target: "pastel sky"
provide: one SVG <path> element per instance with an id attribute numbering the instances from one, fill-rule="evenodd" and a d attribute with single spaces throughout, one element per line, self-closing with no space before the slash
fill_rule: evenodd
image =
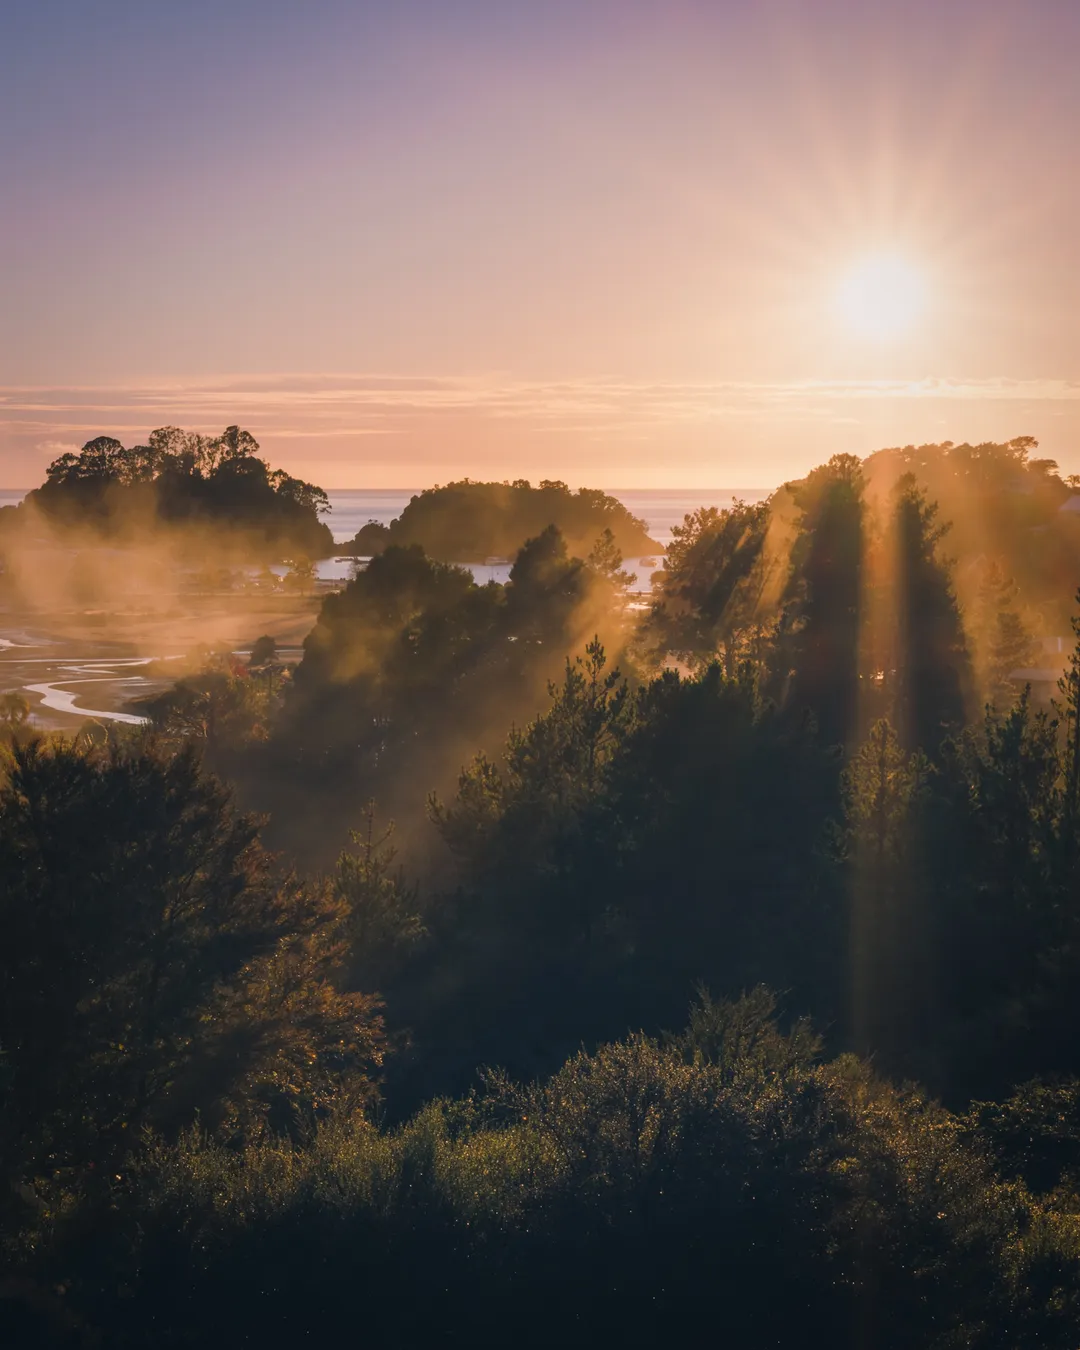
<path id="1" fill-rule="evenodd" d="M 132 443 L 165 422 L 212 432 L 234 421 L 252 429 L 273 462 L 330 487 L 421 485 L 457 477 L 553 477 L 602 486 L 770 486 L 841 450 L 864 454 L 885 444 L 1034 435 L 1066 471 L 1080 471 L 1080 2 L 1073 0 L 162 0 L 10 0 L 0 23 L 0 486 L 33 486 L 52 457 L 102 432 Z M 860 259 L 883 253 L 904 259 L 925 285 L 925 305 L 904 333 L 873 339 L 845 324 L 834 298 Z"/>

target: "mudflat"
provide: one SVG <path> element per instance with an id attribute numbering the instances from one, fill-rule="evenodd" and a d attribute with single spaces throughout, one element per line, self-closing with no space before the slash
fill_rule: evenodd
<path id="1" fill-rule="evenodd" d="M 139 721 L 134 701 L 166 688 L 201 647 L 246 652 L 261 634 L 273 636 L 285 661 L 299 659 L 301 646 L 318 613 L 323 586 L 309 594 L 208 593 L 169 597 L 166 604 L 127 603 L 91 608 L 0 605 L 0 692 L 22 690 L 30 703 L 35 726 L 72 731 L 88 719 Z"/>

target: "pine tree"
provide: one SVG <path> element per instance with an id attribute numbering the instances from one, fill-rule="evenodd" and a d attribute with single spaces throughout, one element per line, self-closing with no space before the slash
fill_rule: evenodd
<path id="1" fill-rule="evenodd" d="M 623 556 L 617 544 L 614 534 L 610 528 L 606 527 L 598 538 L 586 560 L 589 567 L 612 586 L 619 597 L 624 597 L 633 580 L 632 574 L 622 568 Z"/>
<path id="2" fill-rule="evenodd" d="M 1058 686 L 1063 701 L 1058 709 L 1064 733 L 1064 759 L 1065 813 L 1075 827 L 1080 825 L 1080 617 L 1072 617 L 1071 624 L 1076 640 L 1067 671 L 1062 677 Z M 1075 601 L 1080 608 L 1080 587 Z"/>
<path id="3" fill-rule="evenodd" d="M 546 896 L 547 907 L 540 919 L 549 934 L 590 937 L 597 903 L 589 878 L 589 861 L 598 851 L 592 816 L 611 762 L 632 726 L 633 708 L 627 684 L 618 669 L 608 669 L 605 650 L 597 637 L 587 645 L 585 656 L 567 660 L 562 685 L 549 685 L 550 708 L 525 728 L 511 731 L 501 768 L 480 754 L 461 775 L 457 800 L 446 805 L 433 798 L 430 806 L 435 824 L 460 861 L 471 885 L 489 895 L 504 888 L 527 909 L 531 896 Z"/>
<path id="4" fill-rule="evenodd" d="M 894 714 L 903 742 L 909 749 L 920 748 L 933 756 L 946 735 L 962 728 L 970 696 L 971 672 L 964 628 L 951 577 L 951 561 L 939 556 L 939 544 L 951 526 L 937 522 L 938 505 L 929 501 L 911 473 L 900 478 L 893 497 L 896 638 Z"/>
<path id="5" fill-rule="evenodd" d="M 1010 677 L 1014 671 L 1029 666 L 1037 656 L 1038 648 L 1019 614 L 1011 610 L 1001 610 L 996 616 L 996 630 L 992 639 L 989 654 L 989 692 L 991 701 L 1000 705 L 1006 705 L 1014 701 L 1018 692 L 1016 684 Z"/>
<path id="6" fill-rule="evenodd" d="M 355 851 L 344 850 L 339 857 L 334 880 L 336 889 L 346 908 L 346 931 L 350 947 L 349 972 L 354 986 L 367 989 L 382 988 L 426 934 L 419 910 L 417 887 L 406 883 L 401 869 L 395 866 L 397 852 L 391 842 L 395 830 L 392 821 L 381 833 L 375 830 L 375 801 L 368 801 L 363 830 L 350 832 Z"/>
<path id="7" fill-rule="evenodd" d="M 919 970 L 928 935 L 922 931 L 915 902 L 914 859 L 918 808 L 925 797 L 931 768 L 923 753 L 908 754 L 895 730 L 885 718 L 875 722 L 865 742 L 855 752 L 845 773 L 845 830 L 842 849 L 850 871 L 852 915 L 852 1025 L 857 1045 L 864 1051 L 880 1050 L 888 1053 L 905 1044 L 921 1011 L 926 985 Z"/>
<path id="8" fill-rule="evenodd" d="M 1030 665 L 1036 657 L 1038 649 L 1017 607 L 1019 590 L 1014 580 L 1006 575 L 997 562 L 991 562 L 986 569 L 979 587 L 974 635 L 981 669 L 981 681 L 986 700 L 998 706 L 1008 706 L 1014 702 L 1019 691 L 1009 677 L 1014 670 Z"/>
<path id="9" fill-rule="evenodd" d="M 809 476 L 796 495 L 801 512 L 800 533 L 793 548 L 786 614 L 791 675 L 790 706 L 799 714 L 808 710 L 815 718 L 824 743 L 841 745 L 851 740 L 856 728 L 865 521 L 864 482 L 860 461 L 852 455 L 838 455 Z"/>

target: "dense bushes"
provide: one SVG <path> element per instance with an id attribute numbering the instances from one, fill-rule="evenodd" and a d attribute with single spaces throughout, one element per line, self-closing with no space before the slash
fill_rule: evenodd
<path id="1" fill-rule="evenodd" d="M 140 739 L 101 747 L 34 741 L 13 746 L 0 794 L 0 1020 L 3 1079 L 0 1088 L 0 1165 L 9 1183 L 0 1202 L 0 1223 L 17 1232 L 39 1186 L 123 1168 L 146 1127 L 170 1136 L 199 1119 L 225 1137 L 253 1138 L 264 1128 L 287 1129 L 333 1105 L 359 1110 L 371 1101 L 385 1046 L 376 999 L 342 987 L 351 915 L 338 892 L 282 874 L 258 844 L 256 822 L 236 812 L 223 785 L 202 773 L 192 750 L 171 753 Z"/>
<path id="2" fill-rule="evenodd" d="M 480 1346 L 684 1343 L 702 1331 L 749 1349 L 774 1345 L 910 1347 L 1071 1347 L 1080 1306 L 1080 1219 L 1035 1199 L 1021 1182 L 999 1179 L 982 1137 L 914 1091 L 889 1088 L 856 1059 L 817 1063 L 814 1038 L 801 1025 L 785 1036 L 771 1019 L 772 1003 L 760 992 L 735 1004 L 703 1004 L 685 1035 L 663 1043 L 640 1035 L 575 1056 L 547 1082 L 522 1087 L 494 1074 L 478 1096 L 436 1102 L 396 1130 L 381 1131 L 368 1121 L 328 1120 L 304 1144 L 268 1138 L 236 1151 L 194 1130 L 174 1146 L 152 1144 L 135 1168 L 98 1197 L 101 1224 L 93 1247 L 68 1217 L 57 1222 L 41 1270 L 80 1268 L 69 1302 L 121 1344 L 287 1345 L 306 1338 L 361 1337 L 373 1346 L 463 1341 Z"/>

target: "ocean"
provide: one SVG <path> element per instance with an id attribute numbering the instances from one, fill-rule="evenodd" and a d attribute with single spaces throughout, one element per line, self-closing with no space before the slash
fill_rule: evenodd
<path id="1" fill-rule="evenodd" d="M 756 503 L 769 496 L 772 489 L 690 488 L 664 489 L 605 489 L 645 522 L 651 537 L 664 547 L 671 541 L 673 526 L 681 523 L 686 515 L 704 506 L 727 507 L 737 498 Z M 364 524 L 372 520 L 386 525 L 399 515 L 418 489 L 351 489 L 327 490 L 331 511 L 328 520 L 336 543 L 349 542 Z M 321 580 L 343 580 L 351 574 L 352 560 L 331 558 L 318 562 L 317 574 Z M 505 581 L 509 573 L 509 565 L 473 565 L 469 567 L 479 582 Z M 647 590 L 654 564 L 640 565 L 640 560 L 627 558 L 623 564 L 634 576 L 634 590 Z M 25 490 L 0 489 L 0 507 L 17 504 L 25 494 Z"/>
<path id="2" fill-rule="evenodd" d="M 633 514 L 645 520 L 651 536 L 664 546 L 670 542 L 672 526 L 682 522 L 685 515 L 704 506 L 727 507 L 737 498 L 752 502 L 764 500 L 773 490 L 764 488 L 733 489 L 729 488 L 673 488 L 669 489 L 604 489 L 624 504 Z M 395 489 L 347 489 L 327 490 L 332 510 L 328 520 L 337 543 L 350 541 L 363 524 L 373 520 L 385 524 L 396 518 L 419 488 Z M 0 507 L 20 503 L 28 489 L 0 489 Z"/>

